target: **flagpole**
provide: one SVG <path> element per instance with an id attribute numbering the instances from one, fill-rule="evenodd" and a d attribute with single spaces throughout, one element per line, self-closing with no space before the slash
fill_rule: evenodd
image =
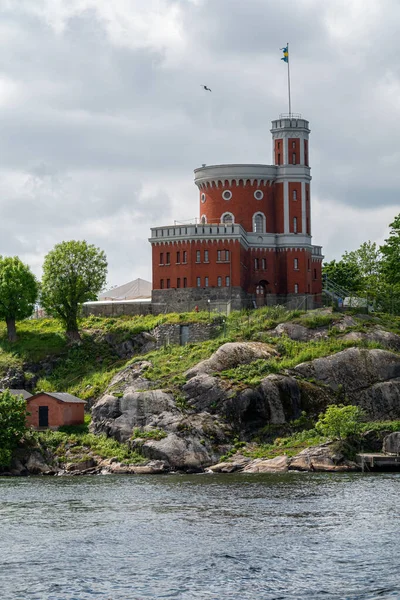
<path id="1" fill-rule="evenodd" d="M 289 117 L 291 117 L 291 97 L 290 78 L 290 57 L 289 46 L 289 42 L 287 42 L 288 60 L 287 59 L 288 73 L 288 89 L 289 109 Z"/>

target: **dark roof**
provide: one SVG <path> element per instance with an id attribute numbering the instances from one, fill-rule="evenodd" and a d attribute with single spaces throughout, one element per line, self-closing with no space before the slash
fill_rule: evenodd
<path id="1" fill-rule="evenodd" d="M 54 392 L 56 393 L 50 392 L 39 392 L 30 398 L 31 399 L 37 397 L 44 394 L 56 399 L 62 402 L 69 403 L 85 403 L 87 402 L 83 400 L 68 393 L 60 393 Z"/>
<path id="2" fill-rule="evenodd" d="M 17 395 L 22 395 L 25 400 L 31 397 L 32 395 L 27 391 L 23 389 L 9 389 L 9 391 L 12 395 L 19 396 Z M 5 390 L 9 388 L 0 388 L 0 393 L 5 391 Z"/>

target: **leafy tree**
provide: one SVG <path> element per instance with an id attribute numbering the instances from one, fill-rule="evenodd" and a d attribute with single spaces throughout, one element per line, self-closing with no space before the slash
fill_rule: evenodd
<path id="1" fill-rule="evenodd" d="M 13 342 L 17 340 L 16 329 L 16 321 L 21 320 L 28 317 L 32 314 L 38 294 L 38 284 L 36 279 L 27 265 L 23 264 L 18 257 L 4 257 L 0 256 L 0 319 L 6 320 L 9 341 Z"/>
<path id="2" fill-rule="evenodd" d="M 400 213 L 390 225 L 391 228 L 389 238 L 385 240 L 385 244 L 379 248 L 383 256 L 382 263 L 382 269 L 387 283 L 393 286 L 400 285 Z"/>
<path id="3" fill-rule="evenodd" d="M 361 273 L 358 264 L 346 261 L 342 259 L 343 260 L 337 261 L 333 260 L 323 265 L 322 273 L 328 277 L 332 281 L 345 290 L 352 292 L 357 292 L 361 285 Z"/>
<path id="4" fill-rule="evenodd" d="M 16 396 L 11 394 L 9 390 L 0 393 L 0 466 L 9 466 L 14 451 L 27 429 L 26 423 L 27 411 L 26 402 L 22 396 Z"/>
<path id="5" fill-rule="evenodd" d="M 342 258 L 343 261 L 359 270 L 360 276 L 360 282 L 358 290 L 361 295 L 365 296 L 367 302 L 367 306 L 378 298 L 380 287 L 383 282 L 381 264 L 381 255 L 380 250 L 375 242 L 368 241 L 363 243 L 357 250 L 345 253 Z"/>
<path id="6" fill-rule="evenodd" d="M 340 440 L 349 436 L 359 433 L 361 426 L 361 422 L 365 415 L 363 411 L 359 407 L 351 405 L 329 405 L 325 413 L 321 413 L 315 427 L 320 434 L 330 437 L 339 438 Z"/>
<path id="7" fill-rule="evenodd" d="M 67 337 L 71 340 L 80 340 L 78 325 L 78 318 L 82 304 L 87 301 L 96 300 L 98 294 L 105 285 L 107 272 L 107 260 L 104 252 L 85 241 L 69 241 L 58 244 L 46 256 L 44 261 L 41 300 L 43 306 L 47 312 L 60 320 L 65 327 Z"/>

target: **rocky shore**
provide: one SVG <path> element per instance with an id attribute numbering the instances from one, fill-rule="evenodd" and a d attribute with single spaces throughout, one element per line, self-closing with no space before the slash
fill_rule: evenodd
<path id="1" fill-rule="evenodd" d="M 151 360 L 139 359 L 129 364 L 113 378 L 105 391 L 92 405 L 90 433 L 114 439 L 140 454 L 143 462 L 137 465 L 124 463 L 114 458 L 105 459 L 95 455 L 89 448 L 82 448 L 81 454 L 67 451 L 62 463 L 56 456 L 37 448 L 18 452 L 8 473 L 12 475 L 37 474 L 75 474 L 198 472 L 222 473 L 239 472 L 249 473 L 280 472 L 288 470 L 339 471 L 357 470 L 358 466 L 331 443 L 303 449 L 296 455 L 254 459 L 234 452 L 237 439 L 245 445 L 260 437 L 268 426 L 277 435 L 303 414 L 315 421 L 329 404 L 342 402 L 359 406 L 370 421 L 386 421 L 400 419 L 400 336 L 374 324 L 365 331 L 356 330 L 357 322 L 353 317 L 341 315 L 335 322 L 335 336 L 353 346 L 330 355 L 298 364 L 292 368 L 268 374 L 255 385 L 243 384 L 226 376 L 228 370 L 251 368 L 253 364 L 265 364 L 280 357 L 280 344 L 258 341 L 224 342 L 208 359 L 200 361 L 184 373 L 184 381 L 177 387 L 159 387 L 145 375 L 152 366 Z M 332 335 L 332 327 L 326 326 L 309 328 L 304 324 L 285 322 L 264 333 L 272 340 L 287 339 L 305 343 L 327 339 Z M 372 349 L 371 343 L 381 347 Z"/>

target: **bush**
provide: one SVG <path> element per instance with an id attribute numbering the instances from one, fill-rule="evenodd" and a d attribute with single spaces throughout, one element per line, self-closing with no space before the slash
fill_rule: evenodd
<path id="1" fill-rule="evenodd" d="M 8 390 L 0 393 L 0 466 L 9 466 L 11 462 L 12 453 L 27 430 L 26 422 L 27 414 L 26 402 L 22 396 L 15 396 Z"/>
<path id="2" fill-rule="evenodd" d="M 337 438 L 341 440 L 350 436 L 358 434 L 361 432 L 362 426 L 361 421 L 365 416 L 363 412 L 359 407 L 351 405 L 346 406 L 342 405 L 330 405 L 324 414 L 320 414 L 318 422 L 316 424 L 315 429 L 321 434 L 330 437 Z"/>

